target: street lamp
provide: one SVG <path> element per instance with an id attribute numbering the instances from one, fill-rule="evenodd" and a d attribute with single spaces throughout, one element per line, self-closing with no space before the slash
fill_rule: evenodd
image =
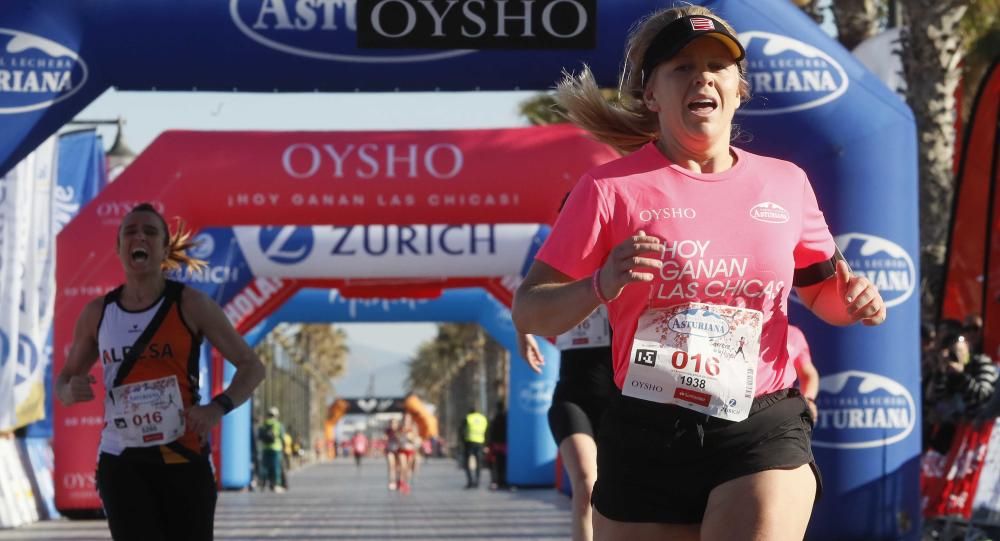
<path id="1" fill-rule="evenodd" d="M 112 146 L 106 154 L 106 165 L 109 184 L 136 158 L 135 152 L 125 143 L 123 135 L 123 127 L 125 123 L 125 119 L 120 116 L 116 119 L 103 119 L 89 120 L 79 119 L 68 122 L 67 125 L 93 127 L 101 125 L 116 125 L 117 129 L 115 140 Z M 89 129 L 87 128 L 77 128 L 80 129 Z"/>
<path id="2" fill-rule="evenodd" d="M 125 143 L 123 134 L 124 118 L 119 116 L 117 120 L 117 132 L 115 140 L 112 146 L 106 154 L 108 173 L 108 181 L 111 182 L 127 168 L 134 160 L 136 155 L 129 146 Z"/>

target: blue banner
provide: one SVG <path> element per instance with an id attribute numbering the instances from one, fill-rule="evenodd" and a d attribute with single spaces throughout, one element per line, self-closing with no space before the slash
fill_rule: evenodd
<path id="1" fill-rule="evenodd" d="M 56 234 L 90 201 L 108 184 L 106 162 L 102 137 L 93 129 L 65 133 L 59 137 L 57 150 L 58 154 L 57 181 L 54 196 L 53 211 L 54 227 Z"/>

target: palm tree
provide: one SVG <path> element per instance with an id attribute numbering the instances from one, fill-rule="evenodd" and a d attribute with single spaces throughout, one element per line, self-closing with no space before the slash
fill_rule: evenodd
<path id="1" fill-rule="evenodd" d="M 482 358 L 485 341 L 481 328 L 475 324 L 439 324 L 437 337 L 432 341 L 421 344 L 415 357 L 408 362 L 409 372 L 407 383 L 412 390 L 425 396 L 433 403 L 440 404 L 444 397 L 443 392 L 454 378 L 469 362 Z"/>
<path id="2" fill-rule="evenodd" d="M 919 146 L 918 161 L 920 177 L 920 228 L 923 315 L 928 318 L 939 313 L 955 178 L 954 169 L 956 105 L 955 93 L 961 77 L 959 65 L 965 54 L 965 43 L 959 26 L 968 8 L 968 2 L 963 0 L 903 0 L 906 22 L 903 27 L 902 38 L 903 42 L 902 61 L 907 84 L 907 101 L 916 119 Z"/>
<path id="3" fill-rule="evenodd" d="M 281 347 L 292 361 L 309 375 L 309 427 L 314 430 L 320 430 L 334 390 L 332 381 L 342 376 L 346 371 L 349 349 L 346 343 L 347 337 L 344 331 L 330 324 L 283 324 L 278 326 L 258 348 L 258 353 L 267 365 L 272 363 L 275 343 Z"/>
<path id="4" fill-rule="evenodd" d="M 852 50 L 863 41 L 873 36 L 879 32 L 880 22 L 887 10 L 887 3 L 883 0 L 832 0 L 831 9 L 837 30 L 838 41 L 848 50 Z"/>

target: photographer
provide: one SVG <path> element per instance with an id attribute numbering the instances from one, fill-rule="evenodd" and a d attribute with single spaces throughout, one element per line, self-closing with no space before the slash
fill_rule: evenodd
<path id="1" fill-rule="evenodd" d="M 931 435 L 928 445 L 941 452 L 946 452 L 950 445 L 955 423 L 963 419 L 970 420 L 976 418 L 984 407 L 993 397 L 998 374 L 996 366 L 988 356 L 972 353 L 968 337 L 958 322 L 952 325 L 945 320 L 939 329 L 938 355 L 936 367 L 927 384 L 925 398 L 928 405 L 930 421 L 938 425 Z"/>

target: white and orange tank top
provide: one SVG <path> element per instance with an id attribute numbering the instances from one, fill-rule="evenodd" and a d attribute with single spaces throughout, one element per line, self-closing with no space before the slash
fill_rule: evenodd
<path id="1" fill-rule="evenodd" d="M 163 295 L 149 307 L 136 311 L 127 310 L 120 302 L 123 286 L 106 295 L 97 335 L 105 389 L 105 425 L 101 436 L 100 452 L 147 462 L 178 463 L 204 459 L 209 449 L 202 445 L 198 435 L 184 430 L 183 411 L 199 401 L 199 358 L 201 337 L 194 334 L 183 318 L 180 308 L 181 294 L 185 286 L 179 282 L 167 281 Z M 147 343 L 137 358 L 128 354 L 150 327 Z"/>

